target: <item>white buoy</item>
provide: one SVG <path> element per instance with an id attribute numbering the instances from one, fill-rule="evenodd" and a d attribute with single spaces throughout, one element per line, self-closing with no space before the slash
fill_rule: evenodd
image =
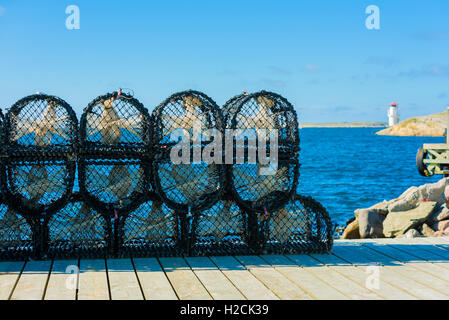
<path id="1" fill-rule="evenodd" d="M 395 102 L 393 102 L 390 106 L 388 113 L 389 123 L 389 125 L 390 127 L 396 125 L 399 121 L 398 104 Z"/>

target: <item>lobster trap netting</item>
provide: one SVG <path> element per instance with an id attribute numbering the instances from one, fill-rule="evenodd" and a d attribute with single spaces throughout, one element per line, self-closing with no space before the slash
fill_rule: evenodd
<path id="1" fill-rule="evenodd" d="M 105 213 L 114 214 L 114 210 L 121 213 L 131 210 L 150 189 L 148 181 L 148 165 L 144 164 L 142 160 L 129 158 L 125 160 L 117 159 L 84 159 L 84 156 L 79 163 L 79 171 L 80 191 L 92 203 Z"/>
<path id="2" fill-rule="evenodd" d="M 12 155 L 29 154 L 34 155 L 40 152 L 47 155 L 52 154 L 58 154 L 69 152 L 73 152 L 74 146 L 77 141 L 78 123 L 76 116 L 71 107 L 63 100 L 57 97 L 41 94 L 37 94 L 22 99 L 14 104 L 10 109 L 6 115 L 5 122 L 6 143 L 8 144 L 8 154 Z"/>
<path id="3" fill-rule="evenodd" d="M 208 209 L 194 214 L 193 219 L 190 238 L 191 238 L 190 254 L 194 256 L 205 255 L 241 255 L 254 253 L 251 242 L 255 231 L 254 215 L 248 214 L 239 208 L 233 200 L 220 200 L 215 205 Z"/>
<path id="4" fill-rule="evenodd" d="M 156 184 L 156 188 L 163 191 L 167 202 L 174 203 L 174 208 L 202 208 L 206 207 L 212 203 L 217 199 L 217 194 L 220 190 L 221 168 L 213 164 L 209 165 L 205 164 L 174 164 L 170 162 L 163 163 L 159 162 L 157 165 Z"/>
<path id="5" fill-rule="evenodd" d="M 121 218 L 118 225 L 119 231 L 119 251 L 121 255 L 138 257 L 139 256 L 167 256 L 180 255 L 184 253 L 183 245 L 185 244 L 183 223 L 183 219 L 177 212 L 170 208 L 159 199 L 155 198 L 142 204 L 136 209 Z"/>
<path id="6" fill-rule="evenodd" d="M 237 96 L 226 103 L 223 115 L 213 100 L 198 91 L 187 91 L 172 95 L 154 110 L 152 117 L 138 100 L 120 91 L 95 98 L 84 111 L 78 128 L 78 122 L 72 108 L 60 98 L 40 94 L 24 98 L 12 106 L 1 123 L 3 128 L 0 164 L 1 200 L 0 205 L 0 260 L 31 258 L 55 258 L 143 256 L 222 255 L 273 253 L 327 252 L 332 244 L 331 224 L 326 210 L 313 199 L 295 195 L 299 177 L 299 138 L 296 114 L 288 101 L 278 95 L 266 92 Z M 230 140 L 225 129 L 233 131 Z"/>
<path id="7" fill-rule="evenodd" d="M 299 148 L 299 137 L 297 115 L 292 105 L 285 99 L 277 94 L 263 91 L 253 94 L 244 94 L 233 98 L 226 103 L 223 108 L 224 120 L 227 131 L 227 144 L 233 146 L 232 151 L 226 150 L 226 163 L 233 162 L 228 166 L 227 183 L 229 189 L 239 204 L 247 209 L 262 212 L 268 210 L 276 210 L 286 204 L 296 190 L 299 173 L 299 163 L 297 159 Z"/>
<path id="8" fill-rule="evenodd" d="M 297 115 L 292 105 L 284 98 L 277 94 L 264 91 L 256 93 L 239 95 L 229 100 L 223 107 L 223 116 L 226 129 L 239 130 L 249 135 L 252 134 L 261 139 L 260 143 L 265 143 L 269 134 L 272 130 L 276 130 L 278 135 L 278 142 L 279 154 L 294 154 L 299 151 L 299 129 Z"/>
<path id="9" fill-rule="evenodd" d="M 261 225 L 261 236 L 263 237 L 264 249 L 264 253 L 324 253 L 329 252 L 332 245 L 332 235 L 333 237 L 332 224 L 328 212 L 321 204 L 312 198 L 299 195 L 296 195 L 293 200 L 283 207 L 275 212 L 262 214 L 258 219 Z"/>
<path id="10" fill-rule="evenodd" d="M 264 167 L 259 164 L 234 164 L 230 173 L 230 178 L 233 182 L 232 189 L 238 196 L 248 209 L 260 212 L 271 211 L 276 210 L 288 201 L 291 197 L 292 192 L 296 189 L 298 181 L 298 162 L 294 160 L 287 162 L 280 162 L 277 169 L 270 167 Z"/>
<path id="11" fill-rule="evenodd" d="M 98 153 L 115 151 L 126 157 L 126 154 L 142 153 L 149 150 L 150 142 L 150 117 L 146 108 L 135 98 L 120 91 L 100 96 L 93 100 L 84 111 L 80 123 L 80 135 L 83 152 L 88 152 Z"/>
<path id="12" fill-rule="evenodd" d="M 34 251 L 32 227 L 26 219 L 26 218 L 11 208 L 4 204 L 0 204 L 0 260 L 5 259 L 22 259 L 28 257 Z"/>
<path id="13" fill-rule="evenodd" d="M 223 181 L 223 173 L 220 166 L 216 165 L 217 161 L 204 160 L 203 155 L 207 152 L 210 158 L 218 157 L 218 162 L 221 163 L 221 153 L 217 149 L 211 148 L 210 144 L 219 142 L 221 148 L 221 136 L 217 139 L 216 135 L 221 132 L 222 122 L 220 110 L 212 99 L 197 91 L 185 91 L 171 96 L 156 108 L 153 113 L 154 123 L 154 135 L 153 139 L 155 146 L 154 174 L 153 174 L 155 187 L 164 201 L 174 209 L 181 210 L 188 208 L 195 210 L 209 206 L 217 201 Z"/>
<path id="14" fill-rule="evenodd" d="M 111 240 L 112 232 L 110 219 L 105 217 L 100 213 L 92 208 L 85 202 L 73 199 L 66 206 L 47 219 L 45 223 L 48 240 L 48 246 L 47 251 L 49 256 L 53 258 L 76 257 L 92 257 L 105 256 L 111 247 Z"/>
<path id="15" fill-rule="evenodd" d="M 6 199 L 9 205 L 23 214 L 28 215 L 38 215 L 45 212 L 48 213 L 62 207 L 71 194 L 73 186 L 75 174 L 75 165 L 74 161 L 49 159 L 51 160 L 44 160 L 25 158 L 20 159 L 15 158 L 6 160 Z"/>

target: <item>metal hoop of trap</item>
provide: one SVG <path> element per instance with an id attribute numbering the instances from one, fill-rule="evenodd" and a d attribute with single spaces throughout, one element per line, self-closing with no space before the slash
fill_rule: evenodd
<path id="1" fill-rule="evenodd" d="M 83 202 L 78 194 L 74 194 L 68 203 L 60 210 L 50 217 L 45 220 L 44 225 L 45 235 L 48 240 L 46 248 L 49 257 L 54 258 L 78 257 L 93 258 L 106 255 L 112 248 L 112 228 L 110 219 L 106 216 L 95 210 L 86 202 Z"/>
<path id="2" fill-rule="evenodd" d="M 332 224 L 327 210 L 318 202 L 312 198 L 296 194 L 293 199 L 286 205 L 277 211 L 267 216 L 259 216 L 259 222 L 261 226 L 264 248 L 264 252 L 269 253 L 273 252 L 278 253 L 324 253 L 329 251 L 332 245 L 333 235 Z"/>
<path id="3" fill-rule="evenodd" d="M 239 205 L 246 209 L 258 212 L 275 211 L 287 203 L 295 193 L 299 177 L 299 163 L 297 158 L 299 150 L 299 132 L 296 112 L 293 107 L 286 99 L 275 93 L 262 91 L 257 93 L 239 95 L 229 100 L 223 107 L 224 118 L 226 129 L 232 129 L 234 133 L 233 144 L 232 165 L 227 165 L 227 187 Z M 277 166 L 270 163 L 264 165 L 261 158 L 268 155 L 277 161 Z"/>
<path id="4" fill-rule="evenodd" d="M 74 152 L 76 148 L 78 140 L 78 122 L 75 113 L 68 103 L 58 97 L 42 94 L 36 94 L 24 98 L 15 103 L 9 110 L 5 117 L 4 130 L 5 142 L 8 147 L 8 156 L 34 156 L 38 154 L 45 156 L 53 155 L 58 156 Z"/>
<path id="5" fill-rule="evenodd" d="M 89 204 L 102 211 L 111 214 L 124 214 L 138 206 L 142 199 L 151 190 L 149 182 L 151 155 L 151 119 L 146 108 L 135 98 L 127 94 L 119 92 L 115 92 L 98 97 L 91 102 L 83 113 L 80 124 L 81 148 L 79 158 L 79 177 L 80 193 L 85 197 Z"/>
<path id="6" fill-rule="evenodd" d="M 32 227 L 27 218 L 18 213 L 10 207 L 4 204 L 0 204 L 0 260 L 14 260 L 27 258 L 34 251 L 33 240 L 33 234 Z M 20 251 L 16 249 L 20 247 Z"/>
<path id="7" fill-rule="evenodd" d="M 208 144 L 212 142 L 212 137 L 218 132 L 222 132 L 222 121 L 220 109 L 214 101 L 203 93 L 196 91 L 184 91 L 173 95 L 167 99 L 153 111 L 154 126 L 155 160 L 153 164 L 153 185 L 164 202 L 172 208 L 180 211 L 204 209 L 211 206 L 219 199 L 224 178 L 224 174 L 221 166 L 210 162 L 204 161 L 203 156 Z M 176 165 L 172 158 L 173 154 L 182 155 L 185 159 Z M 181 152 L 171 152 L 180 146 L 184 148 Z"/>
<path id="8" fill-rule="evenodd" d="M 75 153 L 78 142 L 77 119 L 73 110 L 65 101 L 57 97 L 41 94 L 37 94 L 22 99 L 14 104 L 6 115 L 4 123 L 5 159 L 3 163 L 4 167 L 3 181 L 7 202 L 11 207 L 27 216 L 35 216 L 43 214 L 51 214 L 63 206 L 70 195 L 73 187 L 75 172 Z"/>
<path id="9" fill-rule="evenodd" d="M 254 253 L 254 241 L 257 230 L 257 220 L 254 214 L 248 213 L 238 207 L 234 201 L 230 200 L 220 200 L 209 209 L 195 213 L 193 218 L 190 239 L 190 254 L 194 256 L 221 255 L 245 255 Z"/>
<path id="10" fill-rule="evenodd" d="M 187 228 L 185 218 L 174 210 L 169 207 L 156 196 L 143 203 L 137 208 L 121 218 L 118 224 L 118 245 L 120 256 L 131 256 L 135 257 L 152 255 L 165 256 L 181 255 L 185 252 L 184 248 L 186 241 L 184 235 Z"/>

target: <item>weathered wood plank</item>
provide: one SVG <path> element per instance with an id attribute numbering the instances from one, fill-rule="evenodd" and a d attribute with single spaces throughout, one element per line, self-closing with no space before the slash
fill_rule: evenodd
<path id="1" fill-rule="evenodd" d="M 377 241 L 374 239 L 370 239 L 369 243 L 374 243 L 394 245 L 394 247 L 403 251 L 406 251 L 410 253 L 415 252 L 419 252 L 422 254 L 428 254 L 432 256 L 431 261 L 445 261 L 449 260 L 448 251 L 447 250 L 428 239 L 433 239 L 431 238 L 410 238 L 412 239 L 404 238 L 393 238 L 391 239 L 379 239 L 382 241 Z"/>
<path id="2" fill-rule="evenodd" d="M 386 281 L 404 289 L 411 294 L 421 299 L 448 299 L 445 295 L 438 291 L 426 285 L 422 284 L 423 278 L 427 277 L 419 273 L 419 271 L 413 271 L 417 269 L 410 268 L 397 261 L 392 260 L 392 259 L 374 252 L 368 252 L 367 248 L 355 243 L 353 244 L 335 246 L 333 250 L 334 254 L 348 261 L 355 265 L 362 266 L 378 266 L 379 268 L 380 276 Z M 421 278 L 420 282 L 416 281 L 417 278 Z"/>
<path id="3" fill-rule="evenodd" d="M 374 292 L 385 299 L 392 300 L 416 300 L 417 298 L 409 294 L 405 291 L 386 282 L 380 276 L 378 286 L 369 285 L 369 278 L 370 274 L 363 270 L 351 264 L 332 254 L 312 254 L 311 256 L 327 266 L 329 268 L 338 272 L 347 278 L 352 280 Z"/>
<path id="4" fill-rule="evenodd" d="M 409 239 L 405 240 L 407 244 L 417 244 L 422 245 L 423 249 L 429 250 L 433 250 L 433 252 L 439 255 L 444 257 L 449 258 L 449 241 L 446 240 L 449 238 L 437 237 L 430 237 L 426 238 L 422 237 L 424 238 L 417 238 Z M 398 240 L 402 240 L 400 239 L 395 239 Z"/>
<path id="5" fill-rule="evenodd" d="M 193 271 L 197 276 L 205 287 L 214 300 L 244 300 L 245 298 L 237 289 L 224 275 L 209 258 L 205 257 L 194 257 L 190 258 L 186 258 L 186 260 L 190 266 Z"/>
<path id="6" fill-rule="evenodd" d="M 110 300 L 109 292 L 105 260 L 104 259 L 90 260 L 86 260 L 82 259 L 80 262 L 80 276 L 79 281 L 78 300 Z"/>
<path id="7" fill-rule="evenodd" d="M 169 280 L 176 292 L 178 296 L 181 300 L 211 300 L 212 298 L 193 272 L 183 258 L 160 258 L 161 264 Z"/>
<path id="8" fill-rule="evenodd" d="M 20 276 L 22 269 L 24 268 L 25 262 L 0 262 L 0 300 L 8 300 Z"/>
<path id="9" fill-rule="evenodd" d="M 305 292 L 301 287 L 284 276 L 261 258 L 257 256 L 239 256 L 235 258 L 241 263 L 258 279 L 262 282 L 281 299 L 292 300 L 310 300 L 314 298 Z"/>
<path id="10" fill-rule="evenodd" d="M 239 290 L 248 300 L 279 300 L 279 298 L 262 283 L 240 263 L 233 257 L 227 256 L 222 257 L 211 257 L 211 259 L 223 273 Z"/>
<path id="11" fill-rule="evenodd" d="M 305 269 L 300 267 L 295 263 L 286 257 L 278 255 L 264 255 L 263 258 L 266 261 L 275 269 L 287 278 L 303 289 L 307 294 L 316 299 L 325 300 L 347 300 L 348 298 L 344 294 L 337 290 L 329 284 L 323 281 L 312 273 L 309 272 Z"/>
<path id="12" fill-rule="evenodd" d="M 78 270 L 78 260 L 72 260 L 68 261 L 58 260 L 59 261 L 54 261 L 48 282 L 47 288 L 44 299 L 47 300 L 76 300 L 78 272 L 77 274 L 76 270 Z M 74 273 L 72 275 L 70 270 L 67 270 L 68 267 L 73 268 Z"/>
<path id="13" fill-rule="evenodd" d="M 435 258 L 435 256 L 430 257 L 430 253 L 426 251 L 422 250 L 416 250 L 411 253 L 409 253 L 398 248 L 399 247 L 404 247 L 404 245 L 391 245 L 385 244 L 372 243 L 363 245 L 367 247 L 390 257 L 405 264 L 410 267 L 417 269 L 430 274 L 438 278 L 442 281 L 447 282 L 448 287 L 449 285 L 449 260 L 446 260 L 444 264 L 440 259 L 436 258 L 441 263 L 434 263 L 435 261 L 431 263 L 424 258 L 419 257 L 424 255 L 430 258 Z M 448 268 L 445 268 L 440 265 L 446 265 Z"/>
<path id="14" fill-rule="evenodd" d="M 108 274 L 110 294 L 111 294 L 111 300 L 142 300 L 144 299 L 131 259 L 127 258 L 128 259 L 109 259 L 106 261 Z"/>
<path id="15" fill-rule="evenodd" d="M 177 300 L 178 298 L 160 265 L 156 258 L 133 258 L 134 265 L 136 270 L 139 281 L 143 291 L 144 296 L 146 300 Z"/>
<path id="16" fill-rule="evenodd" d="M 11 297 L 11 300 L 42 300 L 44 295 L 49 274 L 51 266 L 51 261 L 31 261 L 27 262 Z"/>
<path id="17" fill-rule="evenodd" d="M 358 284 L 342 276 L 342 275 L 307 255 L 289 255 L 286 257 L 324 281 L 330 284 L 340 292 L 351 299 L 358 300 L 377 300 L 382 298 L 365 287 Z"/>

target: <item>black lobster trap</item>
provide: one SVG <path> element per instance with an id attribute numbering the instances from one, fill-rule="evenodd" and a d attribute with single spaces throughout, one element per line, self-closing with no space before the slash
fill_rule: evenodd
<path id="1" fill-rule="evenodd" d="M 81 257 L 85 258 L 106 257 L 112 250 L 112 227 L 111 218 L 95 210 L 86 202 L 82 200 L 80 194 L 75 193 L 64 207 L 45 219 L 44 226 L 45 251 L 48 257 L 55 258 L 62 258 Z"/>
<path id="2" fill-rule="evenodd" d="M 34 236 L 38 234 L 38 232 L 33 232 L 33 228 L 37 225 L 31 222 L 31 218 L 22 215 L 10 207 L 4 204 L 0 204 L 0 260 L 21 260 L 34 255 L 35 251 L 35 242 Z"/>
<path id="3" fill-rule="evenodd" d="M 33 249 L 34 254 L 41 255 L 45 249 L 44 220 L 63 207 L 71 195 L 76 171 L 76 155 L 78 139 L 78 121 L 70 105 L 60 98 L 43 94 L 36 94 L 22 99 L 14 104 L 7 113 L 4 121 L 2 139 L 4 158 L 2 162 L 2 187 L 6 203 L 9 209 L 20 214 L 31 225 Z"/>
<path id="4" fill-rule="evenodd" d="M 310 197 L 299 195 L 295 195 L 293 199 L 287 204 L 275 212 L 264 215 L 260 215 L 258 219 L 260 227 L 260 236 L 262 252 L 266 254 L 273 253 L 293 254 L 294 253 L 327 253 L 331 249 L 333 236 L 332 224 L 327 210 L 318 202 Z"/>
<path id="5" fill-rule="evenodd" d="M 94 99 L 83 112 L 79 126 L 72 108 L 60 98 L 42 94 L 27 97 L 14 104 L 2 120 L 0 171 L 1 200 L 0 205 L 0 260 L 32 258 L 70 258 L 231 255 L 242 254 L 328 252 L 332 245 L 331 223 L 327 212 L 318 202 L 295 193 L 299 177 L 299 138 L 296 114 L 288 101 L 276 94 L 263 91 L 255 94 L 237 96 L 226 103 L 223 114 L 213 100 L 198 91 L 186 91 L 173 95 L 156 108 L 151 117 L 139 100 L 120 90 Z M 233 131 L 229 137 L 227 130 Z"/>
<path id="6" fill-rule="evenodd" d="M 279 209 L 289 201 L 296 191 L 299 175 L 299 164 L 298 160 L 299 144 L 299 136 L 297 116 L 293 106 L 284 98 L 274 93 L 263 91 L 256 93 L 239 95 L 229 100 L 223 107 L 224 121 L 226 129 L 226 146 L 232 145 L 232 149 L 226 149 L 227 186 L 239 205 L 245 209 L 262 213 Z"/>
<path id="7" fill-rule="evenodd" d="M 256 214 L 243 210 L 231 199 L 223 200 L 219 201 L 210 208 L 206 210 L 196 212 L 193 216 L 190 229 L 189 250 L 189 254 L 193 256 L 222 255 L 246 255 L 256 253 L 255 246 L 257 239 L 257 219 Z"/>
<path id="8" fill-rule="evenodd" d="M 151 167 L 151 120 L 146 108 L 135 98 L 120 91 L 97 97 L 91 102 L 83 113 L 80 124 L 80 151 L 78 159 L 80 192 L 83 198 L 92 206 L 102 213 L 115 217 L 125 214 L 134 209 L 151 190 L 149 179 Z"/>
<path id="9" fill-rule="evenodd" d="M 222 130 L 222 119 L 220 109 L 214 101 L 203 93 L 196 91 L 184 91 L 173 95 L 167 99 L 153 111 L 154 127 L 154 136 L 155 156 L 153 164 L 153 183 L 162 200 L 173 209 L 181 211 L 190 211 L 201 210 L 211 206 L 219 199 L 224 179 L 224 175 L 221 165 L 221 152 L 217 149 L 207 152 L 210 158 L 219 157 L 215 160 L 202 158 L 209 145 L 214 142 L 221 146 L 222 141 L 221 136 L 217 139 L 216 134 L 220 134 Z"/>
<path id="10" fill-rule="evenodd" d="M 167 206 L 158 196 L 154 195 L 127 214 L 121 217 L 116 226 L 117 230 L 116 234 L 117 238 L 116 248 L 119 256 L 145 257 L 146 256 L 179 256 L 185 254 L 187 241 L 186 236 L 187 224 L 186 215 L 176 211 Z"/>

